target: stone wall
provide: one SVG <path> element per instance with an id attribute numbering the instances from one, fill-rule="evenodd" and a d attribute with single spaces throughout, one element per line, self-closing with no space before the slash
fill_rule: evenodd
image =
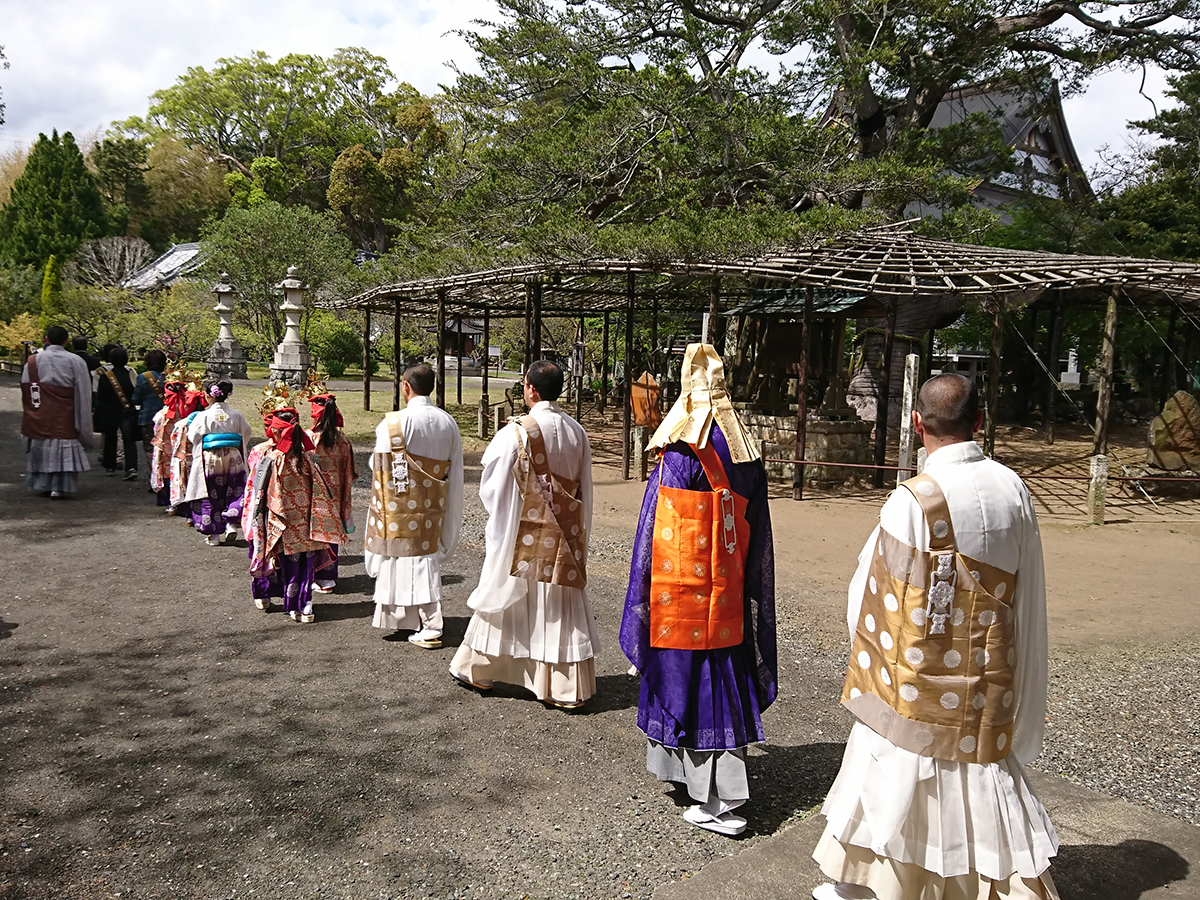
<path id="1" fill-rule="evenodd" d="M 811 461 L 868 464 L 872 461 L 871 423 L 855 419 L 828 419 L 809 417 L 807 425 L 805 459 Z M 739 416 L 747 430 L 760 441 L 760 448 L 764 458 L 787 459 L 794 457 L 796 446 L 796 417 L 775 416 L 739 411 Z M 863 476 L 867 470 L 833 466 L 806 466 L 804 476 L 806 485 L 821 487 L 840 486 L 851 478 Z M 793 476 L 792 463 L 769 463 L 765 463 L 770 480 L 791 484 Z"/>

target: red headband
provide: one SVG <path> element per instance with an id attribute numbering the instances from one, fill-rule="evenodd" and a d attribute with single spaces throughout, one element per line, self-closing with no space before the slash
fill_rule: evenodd
<path id="1" fill-rule="evenodd" d="M 311 407 L 310 411 L 314 424 L 318 423 L 328 403 L 332 403 L 336 404 L 336 397 L 332 394 L 326 393 L 311 397 Z M 336 423 L 339 428 L 345 427 L 342 415 L 339 409 L 334 408 L 337 414 Z"/>
<path id="2" fill-rule="evenodd" d="M 183 383 L 171 383 L 166 386 L 167 395 L 165 402 L 176 419 L 184 418 L 194 412 L 207 405 L 206 396 L 202 391 L 187 390 Z"/>
<path id="3" fill-rule="evenodd" d="M 291 451 L 298 430 L 304 451 L 313 450 L 314 445 L 304 430 L 299 428 L 297 419 L 283 418 L 276 414 L 272 414 L 268 420 L 266 425 L 268 433 L 274 437 L 277 447 L 286 454 Z"/>

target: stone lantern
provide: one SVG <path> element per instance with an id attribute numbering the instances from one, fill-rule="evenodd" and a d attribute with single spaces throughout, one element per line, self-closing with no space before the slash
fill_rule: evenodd
<path id="1" fill-rule="evenodd" d="M 298 270 L 294 265 L 287 269 L 287 276 L 277 287 L 284 292 L 284 301 L 280 308 L 286 319 L 285 333 L 282 342 L 278 345 L 270 371 L 271 381 L 281 381 L 296 385 L 305 384 L 311 363 L 310 353 L 300 334 L 300 321 L 304 312 L 303 293 L 308 287 L 298 278 Z"/>
<path id="2" fill-rule="evenodd" d="M 218 336 L 211 348 L 207 366 L 207 374 L 209 378 L 224 377 L 242 379 L 247 378 L 247 359 L 232 331 L 232 320 L 236 287 L 230 283 L 230 276 L 226 273 L 220 273 L 219 282 L 211 289 L 218 299 L 214 309 L 220 319 L 220 328 Z"/>

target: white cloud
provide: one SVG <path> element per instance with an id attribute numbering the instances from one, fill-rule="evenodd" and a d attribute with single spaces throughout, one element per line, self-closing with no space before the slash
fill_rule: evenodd
<path id="1" fill-rule="evenodd" d="M 498 13 L 492 0 L 419 0 L 386 6 L 375 0 L 99 0 L 0 0 L 0 20 L 11 69 L 0 74 L 7 122 L 0 130 L 0 142 L 32 142 L 40 131 L 70 130 L 81 136 L 132 115 L 145 114 L 151 92 L 169 85 L 190 66 L 211 66 L 218 57 L 242 56 L 259 49 L 276 58 L 290 52 L 329 55 L 339 47 L 361 46 L 387 59 L 397 77 L 430 94 L 453 79 L 449 61 L 473 69 L 473 56 L 455 30 L 469 27 L 472 19 L 495 19 Z M 1123 146 L 1127 121 L 1153 115 L 1151 103 L 1138 95 L 1139 73 L 1113 72 L 1094 80 L 1086 93 L 1066 100 L 1066 115 L 1076 146 L 1088 169 L 1095 165 L 1101 145 Z M 1145 91 L 1161 104 L 1166 79 L 1152 72 Z"/>
<path id="2" fill-rule="evenodd" d="M 172 83 L 190 66 L 210 67 L 220 57 L 243 56 L 259 49 L 276 58 L 292 51 L 327 56 L 340 47 L 361 46 L 387 59 L 398 78 L 429 94 L 454 77 L 445 64 L 454 60 L 469 70 L 472 56 L 464 41 L 451 31 L 468 27 L 472 19 L 496 16 L 491 0 L 460 0 L 454 3 L 422 2 L 397 4 L 391 11 L 367 0 L 342 0 L 336 4 L 319 0 L 199 0 L 89 0 L 0 0 L 0 20 L 5 23 L 2 39 L 12 68 L 0 77 L 7 112 L 0 140 L 30 141 L 54 129 L 82 134 L 147 110 L 149 94 Z"/>

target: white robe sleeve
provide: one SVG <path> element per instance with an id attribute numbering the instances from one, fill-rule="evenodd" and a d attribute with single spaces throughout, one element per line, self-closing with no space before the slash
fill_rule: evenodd
<path id="1" fill-rule="evenodd" d="M 439 541 L 439 563 L 444 563 L 457 546 L 462 523 L 464 503 L 464 467 L 462 446 L 460 433 L 455 425 L 452 430 L 452 443 L 450 455 L 450 468 L 447 487 L 448 492 L 446 512 L 444 517 L 442 531 Z"/>
<path id="2" fill-rule="evenodd" d="M 512 576 L 510 572 L 521 506 L 521 496 L 512 470 L 517 458 L 518 446 L 517 425 L 511 423 L 498 432 L 482 457 L 483 470 L 480 483 L 480 499 L 489 517 L 485 532 L 486 554 L 479 584 L 468 599 L 468 607 L 483 613 L 501 611 L 526 596 L 529 588 L 529 580 Z"/>
<path id="3" fill-rule="evenodd" d="M 847 622 L 851 644 L 854 640 L 860 615 L 862 602 L 869 570 L 872 563 L 872 556 L 880 534 L 880 526 L 876 525 L 859 555 L 857 568 L 850 582 L 848 590 Z"/>
<path id="4" fill-rule="evenodd" d="M 1014 717 L 1012 753 L 1023 764 L 1028 764 L 1040 754 L 1044 737 L 1047 705 L 1048 655 L 1044 563 L 1040 532 L 1030 496 L 1026 490 L 1022 503 L 1025 522 L 1022 538 L 1016 588 L 1013 603 L 1015 626 L 1014 640 L 1017 648 L 1017 661 L 1014 673 L 1014 691 L 1017 701 Z"/>

